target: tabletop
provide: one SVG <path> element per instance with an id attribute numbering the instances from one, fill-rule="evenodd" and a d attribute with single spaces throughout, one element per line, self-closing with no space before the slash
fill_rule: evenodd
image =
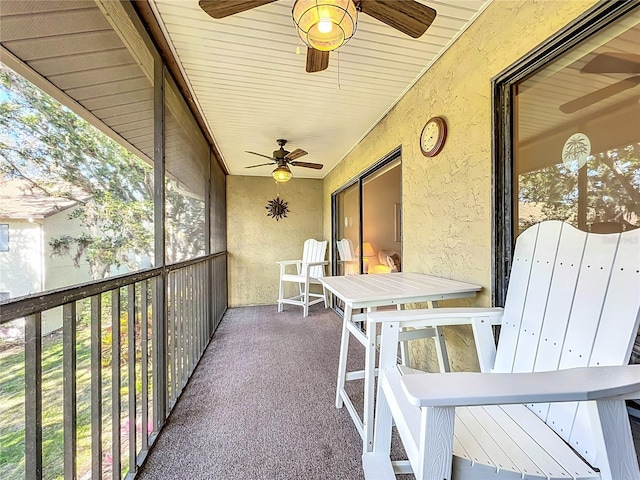
<path id="1" fill-rule="evenodd" d="M 440 299 L 472 296 L 477 292 L 482 290 L 482 286 L 454 280 L 418 273 L 399 272 L 401 273 L 373 274 L 323 277 L 319 279 L 325 287 L 345 302 L 355 307 L 359 305 L 368 306 L 372 303 L 384 302 L 380 304 L 411 303 L 412 298 L 416 301 L 436 300 Z"/>

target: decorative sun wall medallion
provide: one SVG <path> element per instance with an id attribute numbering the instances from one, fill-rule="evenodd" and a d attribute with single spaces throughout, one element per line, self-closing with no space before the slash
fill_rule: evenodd
<path id="1" fill-rule="evenodd" d="M 289 212 L 288 203 L 279 198 L 279 196 L 272 200 L 269 200 L 265 208 L 267 209 L 267 216 L 269 216 L 276 219 L 277 222 L 279 219 L 287 217 L 287 213 Z"/>
<path id="2" fill-rule="evenodd" d="M 584 133 L 577 133 L 570 136 L 570 137 L 565 143 L 562 152 L 562 161 L 567 165 L 577 162 L 578 168 L 582 168 L 586 164 L 591 152 L 591 146 L 589 138 Z"/>

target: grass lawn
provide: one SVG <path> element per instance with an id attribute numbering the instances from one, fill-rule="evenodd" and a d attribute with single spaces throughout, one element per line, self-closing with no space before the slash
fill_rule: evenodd
<path id="1" fill-rule="evenodd" d="M 24 344 L 20 341 L 15 344 L 0 345 L 0 480 L 24 479 L 25 474 L 25 413 Z M 42 421 L 43 451 L 43 478 L 50 479 L 63 478 L 64 441 L 63 436 L 63 407 L 62 334 L 60 330 L 43 337 L 42 346 Z M 78 304 L 78 316 L 76 353 L 77 411 L 77 478 L 82 479 L 91 469 L 91 403 L 90 381 L 91 377 L 90 358 L 91 353 L 88 302 Z M 102 399 L 103 476 L 110 476 L 111 466 L 111 383 L 110 312 L 103 312 Z M 122 440 L 121 456 L 124 474 L 128 469 L 128 433 L 124 428 L 128 423 L 128 379 L 126 351 L 127 347 L 126 328 L 121 328 L 122 333 L 121 340 L 121 425 L 120 436 Z M 137 334 L 136 376 L 137 418 L 140 423 L 140 405 L 141 379 L 139 339 Z M 126 327 L 126 309 L 121 320 L 121 326 Z M 140 425 L 138 425 L 137 442 L 140 446 Z M 107 296 L 103 301 L 103 305 L 109 305 Z"/>

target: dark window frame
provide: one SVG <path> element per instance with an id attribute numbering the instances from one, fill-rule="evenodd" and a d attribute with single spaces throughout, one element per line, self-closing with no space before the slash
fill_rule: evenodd
<path id="1" fill-rule="evenodd" d="M 636 1 L 627 1 L 613 2 L 608 1 L 599 3 L 492 79 L 492 155 L 492 192 L 494 205 L 492 223 L 492 305 L 497 306 L 504 306 L 515 241 L 513 233 L 514 218 L 513 195 L 514 178 L 513 173 L 513 98 L 516 85 L 621 17 L 640 7 Z"/>

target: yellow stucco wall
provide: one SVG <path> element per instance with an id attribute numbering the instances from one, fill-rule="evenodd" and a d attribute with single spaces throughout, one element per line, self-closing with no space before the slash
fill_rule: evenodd
<path id="1" fill-rule="evenodd" d="M 491 229 L 492 209 L 491 186 L 491 79 L 596 3 L 592 0 L 494 0 L 476 21 L 430 69 L 373 130 L 325 177 L 323 200 L 325 237 L 331 238 L 331 193 L 398 146 L 402 146 L 403 178 L 403 270 L 428 273 L 484 285 L 484 290 L 476 299 L 458 304 L 490 305 L 491 269 Z M 435 115 L 444 116 L 448 125 L 448 137 L 442 153 L 433 158 L 426 158 L 420 152 L 419 135 L 427 120 Z M 447 342 L 452 344 L 451 361 L 454 369 L 477 369 L 477 363 L 467 348 L 454 348 L 472 345 L 471 332 L 459 329 L 446 331 Z M 413 348 L 432 350 L 429 344 Z M 433 367 L 433 361 L 428 361 L 421 367 Z"/>
<path id="2" fill-rule="evenodd" d="M 227 176 L 227 233 L 229 306 L 233 307 L 242 305 L 273 304 L 277 302 L 278 292 L 279 267 L 275 262 L 282 260 L 299 259 L 302 253 L 303 242 L 308 238 L 323 239 L 322 222 L 323 218 L 322 205 L 322 180 L 292 178 L 288 183 L 278 186 L 280 197 L 287 202 L 290 212 L 287 217 L 278 221 L 268 216 L 265 207 L 268 201 L 276 197 L 276 185 L 273 179 L 268 177 Z M 291 296 L 295 293 L 289 288 L 287 291 Z M 285 308 L 300 308 L 289 306 Z"/>

